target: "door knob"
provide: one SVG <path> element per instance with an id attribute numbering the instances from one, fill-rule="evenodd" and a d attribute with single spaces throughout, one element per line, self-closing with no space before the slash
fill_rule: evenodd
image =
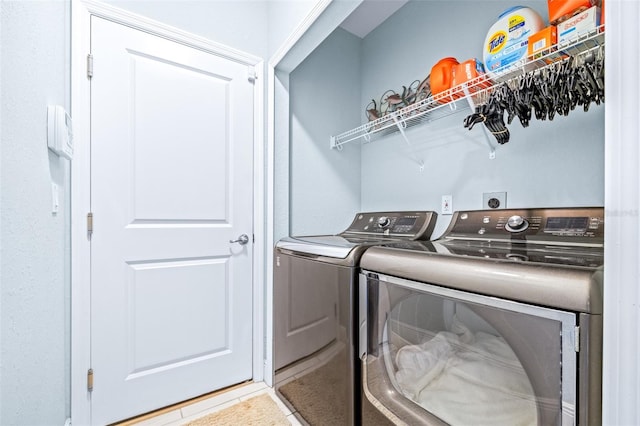
<path id="1" fill-rule="evenodd" d="M 230 243 L 236 243 L 236 242 L 242 245 L 246 245 L 249 241 L 249 238 L 247 234 L 243 234 L 239 236 L 238 239 L 234 240 L 229 240 Z"/>

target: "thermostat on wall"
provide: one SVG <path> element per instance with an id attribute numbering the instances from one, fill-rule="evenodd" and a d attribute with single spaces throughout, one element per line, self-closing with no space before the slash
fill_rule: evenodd
<path id="1" fill-rule="evenodd" d="M 73 153 L 73 140 L 72 123 L 71 118 L 62 106 L 56 105 L 48 105 L 48 133 L 47 140 L 48 148 L 58 155 L 71 160 Z"/>

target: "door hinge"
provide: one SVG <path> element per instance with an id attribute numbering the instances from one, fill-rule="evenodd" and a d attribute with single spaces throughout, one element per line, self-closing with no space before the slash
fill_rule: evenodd
<path id="1" fill-rule="evenodd" d="M 254 66 L 248 66 L 248 81 L 252 83 L 254 83 L 258 78 L 256 71 Z"/>
<path id="2" fill-rule="evenodd" d="M 87 390 L 88 392 L 92 392 L 93 390 L 93 384 L 94 376 L 93 369 L 88 369 L 87 376 Z"/>
<path id="3" fill-rule="evenodd" d="M 89 239 L 91 239 L 93 232 L 93 213 L 91 212 L 90 211 L 87 215 L 87 235 Z"/>
<path id="4" fill-rule="evenodd" d="M 574 329 L 574 346 L 575 352 L 579 352 L 580 348 L 580 328 L 579 326 L 575 326 Z"/>
<path id="5" fill-rule="evenodd" d="M 92 54 L 88 54 L 87 57 L 87 76 L 90 80 L 93 76 L 93 56 Z"/>

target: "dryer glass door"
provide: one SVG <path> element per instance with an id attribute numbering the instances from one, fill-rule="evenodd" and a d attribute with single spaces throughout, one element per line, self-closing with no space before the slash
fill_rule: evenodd
<path id="1" fill-rule="evenodd" d="M 489 424 L 494 425 L 555 425 L 574 424 L 576 392 L 575 314 L 387 276 L 369 274 L 366 280 L 367 331 L 366 354 L 363 363 L 363 388 L 367 399 L 390 419 L 414 424 L 443 422 L 452 425 Z"/>

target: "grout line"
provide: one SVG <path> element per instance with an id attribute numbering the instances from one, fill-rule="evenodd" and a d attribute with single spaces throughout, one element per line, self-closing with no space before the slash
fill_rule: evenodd
<path id="1" fill-rule="evenodd" d="M 198 412 L 182 418 L 181 424 L 185 424 L 189 422 L 197 419 L 223 410 L 231 407 L 241 402 L 239 398 L 231 400 L 202 411 Z"/>
<path id="2" fill-rule="evenodd" d="M 270 397 L 286 417 L 292 426 L 302 426 L 295 416 L 276 395 L 273 389 L 265 385 L 265 388 L 250 392 L 236 398 L 211 407 L 205 410 L 194 413 L 188 416 L 183 416 L 181 420 L 168 423 L 161 426 L 182 426 L 190 422 L 233 406 L 248 399 L 265 394 L 270 396 Z"/>
<path id="3" fill-rule="evenodd" d="M 129 426 L 141 423 L 171 412 L 178 410 L 182 417 L 182 408 L 186 407 L 205 400 L 222 395 L 226 393 L 240 389 L 247 386 L 250 386 L 256 382 L 248 381 L 246 382 L 235 385 L 190 399 L 186 401 L 180 402 L 157 410 L 152 412 L 143 414 L 114 424 L 116 426 Z"/>
<path id="4" fill-rule="evenodd" d="M 212 413 L 225 409 L 251 398 L 264 394 L 268 394 L 276 404 L 280 410 L 294 426 L 301 425 L 294 416 L 292 421 L 291 419 L 292 413 L 276 395 L 274 389 L 268 386 L 263 382 L 248 382 L 244 384 L 231 387 L 222 391 L 218 391 L 180 403 L 116 424 L 118 426 L 128 426 L 142 424 L 149 426 L 182 426 L 189 422 Z M 220 398 L 221 402 L 207 407 L 202 410 L 185 415 L 185 408 L 188 413 L 189 407 L 198 404 L 206 404 L 206 401 L 210 400 Z M 236 395 L 233 399 L 224 400 L 224 395 L 232 392 Z"/>

